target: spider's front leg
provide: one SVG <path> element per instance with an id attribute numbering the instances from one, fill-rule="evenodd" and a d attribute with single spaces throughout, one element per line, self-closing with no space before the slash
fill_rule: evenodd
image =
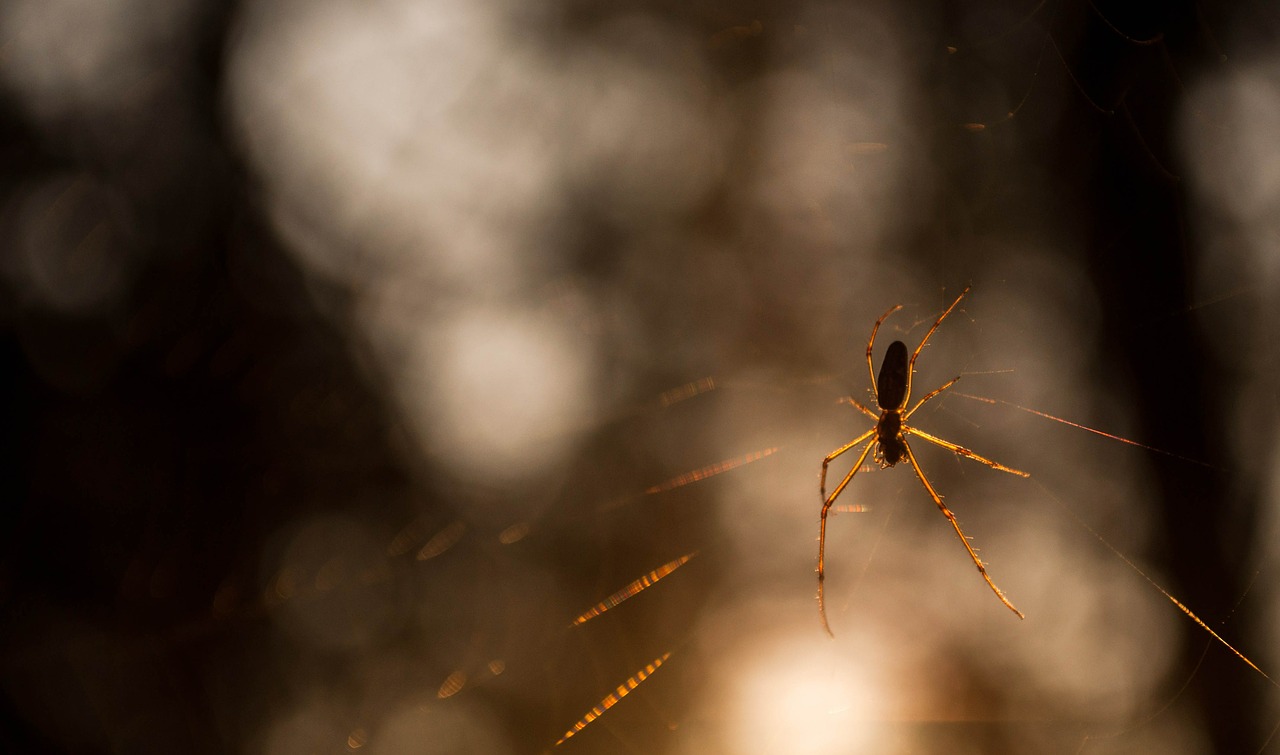
<path id="1" fill-rule="evenodd" d="M 878 414 L 851 396 L 845 396 L 840 399 L 839 403 L 847 403 L 849 404 L 863 413 L 873 420 L 878 422 L 880 418 Z"/>

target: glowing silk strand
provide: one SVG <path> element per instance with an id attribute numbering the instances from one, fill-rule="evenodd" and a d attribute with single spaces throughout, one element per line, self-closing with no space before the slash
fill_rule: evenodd
<path id="1" fill-rule="evenodd" d="M 664 392 L 660 395 L 658 401 L 660 405 L 665 408 L 703 393 L 716 389 L 715 381 L 710 377 L 705 377 L 698 380 Z"/>
<path id="2" fill-rule="evenodd" d="M 1131 440 L 1027 407 L 1003 400 L 986 398 L 967 394 L 956 391 L 951 394 L 989 404 L 1002 404 L 1043 418 L 1048 419 L 1096 434 L 1117 441 L 1204 467 L 1221 471 L 1220 468 L 1205 462 Z"/>
<path id="3" fill-rule="evenodd" d="M 1227 649 L 1260 675 L 1275 685 L 1275 681 L 1247 657 L 1228 642 L 1209 626 L 1189 608 L 1156 582 L 1124 554 L 1041 484 L 1036 481 L 1040 489 L 1115 555 L 1165 597 L 1171 601 L 1178 609 Z"/>
<path id="4" fill-rule="evenodd" d="M 560 738 L 554 745 L 559 745 L 579 732 L 626 696 L 637 687 L 669 658 L 671 652 L 667 652 L 649 664 L 630 678 L 604 699 L 590 711 Z"/>
<path id="5" fill-rule="evenodd" d="M 723 473 L 767 457 L 778 451 L 778 447 L 773 447 L 750 453 L 688 472 L 654 486 L 647 488 L 645 492 L 649 494 L 661 493 Z"/>
<path id="6" fill-rule="evenodd" d="M 674 571 L 697 555 L 696 551 L 682 556 L 659 567 L 627 585 L 573 620 L 573 626 L 582 624 L 591 619 L 616 606 L 654 584 Z"/>
<path id="7" fill-rule="evenodd" d="M 416 558 L 420 560 L 428 560 L 443 554 L 451 548 L 461 539 L 467 528 L 465 523 L 460 520 L 450 523 L 430 539 L 418 552 Z"/>

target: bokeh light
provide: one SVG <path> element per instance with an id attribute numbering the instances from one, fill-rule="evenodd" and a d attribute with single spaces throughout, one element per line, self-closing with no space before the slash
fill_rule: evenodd
<path id="1" fill-rule="evenodd" d="M 14 733 L 0 732 L 0 750 L 189 752 L 1236 752 L 1263 748 L 1280 708 L 1265 679 L 1181 612 L 1162 589 L 1269 672 L 1280 632 L 1275 317 L 1280 77 L 1265 10 L 1093 5 L 915 7 L 881 2 L 524 4 L 501 0 L 15 1 L 0 8 L 0 218 L 7 506 L 0 524 L 0 684 Z M 873 403 L 865 354 L 871 324 L 889 307 L 871 367 L 894 339 L 913 346 L 966 285 L 972 288 L 915 364 L 914 397 L 961 376 L 909 422 L 1031 476 L 1013 477 L 913 438 L 914 453 L 1024 621 L 999 604 L 910 467 L 860 469 L 828 526 L 826 597 L 833 638 L 823 632 L 814 600 L 821 458 L 874 424 L 841 397 Z"/>

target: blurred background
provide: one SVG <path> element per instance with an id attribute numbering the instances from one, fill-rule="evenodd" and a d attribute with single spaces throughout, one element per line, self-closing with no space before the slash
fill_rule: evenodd
<path id="1" fill-rule="evenodd" d="M 1266 672 L 1280 671 L 1280 345 L 1272 328 L 1280 312 L 1280 17 L 1266 4 L 1036 2 L 902 3 L 429 0 L 10 0 L 0 7 L 0 433 L 0 750 L 17 753 L 528 753 L 1265 752 L 1280 749 L 1277 687 L 1199 628 L 1137 571 L 1160 584 Z M 875 318 L 896 303 L 875 351 L 900 338 L 912 346 L 967 284 L 974 287 L 920 355 L 914 396 L 963 375 L 911 422 L 1032 476 L 1008 476 L 917 440 L 914 451 L 1025 621 L 997 602 L 909 467 L 865 470 L 844 493 L 828 529 L 826 596 L 834 640 L 822 631 L 814 598 L 821 458 L 873 424 L 839 398 L 872 402 L 864 352 Z M 578 626 L 573 620 L 641 576 L 679 566 L 655 585 Z M 560 745 L 574 724 L 639 675 L 640 686 Z M 1020 410 L 1022 405 L 1149 445 L 1129 445 Z"/>

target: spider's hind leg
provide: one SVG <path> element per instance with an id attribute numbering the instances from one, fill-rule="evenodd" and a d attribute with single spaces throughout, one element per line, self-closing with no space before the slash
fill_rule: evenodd
<path id="1" fill-rule="evenodd" d="M 828 499 L 825 493 L 825 482 L 829 464 L 837 458 L 856 446 L 870 438 L 876 433 L 877 429 L 873 428 L 862 435 L 827 455 L 823 461 L 820 482 L 820 496 L 824 502 L 824 509 L 829 506 L 849 482 L 865 458 L 865 452 L 859 462 Z"/>
<path id="2" fill-rule="evenodd" d="M 828 623 L 825 611 L 824 593 L 825 565 L 824 555 L 825 551 L 825 530 L 829 511 L 833 503 L 861 468 L 872 448 L 876 444 L 875 427 L 866 433 L 830 454 L 824 459 L 821 488 L 825 496 L 825 478 L 828 464 L 835 458 L 862 442 L 866 443 L 853 467 L 829 497 L 825 497 L 821 511 L 817 575 L 818 579 L 818 591 L 817 596 L 821 620 L 828 635 L 834 636 Z"/>
<path id="3" fill-rule="evenodd" d="M 1020 618 L 1026 618 L 1008 599 L 991 578 L 979 557 L 962 530 L 955 516 L 944 503 L 923 472 L 916 459 L 909 445 L 904 438 L 903 445 L 907 458 L 930 497 L 950 523 L 985 581 L 1000 601 Z"/>

